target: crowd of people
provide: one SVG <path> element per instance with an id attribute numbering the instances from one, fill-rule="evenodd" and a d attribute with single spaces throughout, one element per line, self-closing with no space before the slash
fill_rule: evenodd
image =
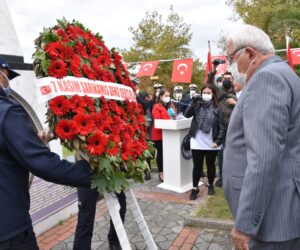
<path id="1" fill-rule="evenodd" d="M 231 235 L 234 247 L 239 250 L 258 249 L 300 249 L 300 219 L 299 215 L 300 199 L 300 125 L 300 79 L 288 65 L 275 55 L 273 46 L 268 35 L 259 28 L 249 25 L 244 25 L 235 31 L 227 38 L 227 55 L 230 66 L 228 71 L 217 77 L 215 68 L 210 74 L 207 82 L 201 86 L 189 84 L 189 93 L 184 95 L 183 86 L 176 86 L 172 92 L 156 82 L 152 95 L 137 91 L 137 101 L 142 104 L 148 121 L 149 139 L 153 141 L 157 152 L 156 159 L 160 181 L 164 181 L 163 168 L 163 149 L 162 131 L 154 126 L 155 119 L 179 119 L 192 117 L 190 130 L 193 167 L 192 179 L 194 184 L 190 194 L 190 200 L 195 200 L 199 191 L 199 179 L 204 176 L 204 158 L 206 162 L 208 182 L 208 195 L 215 195 L 214 185 L 223 186 L 226 198 L 234 218 L 234 225 Z M 43 135 L 34 131 L 22 106 L 9 97 L 10 91 L 9 81 L 19 75 L 4 60 L 0 58 L 0 227 L 0 250 L 34 250 L 38 249 L 29 213 L 30 204 L 29 193 L 29 172 L 51 182 L 78 187 L 79 209 L 78 220 L 73 249 L 90 249 L 95 213 L 96 203 L 100 194 L 90 189 L 91 170 L 87 162 L 78 157 L 75 165 L 62 159 L 43 144 Z M 108 237 L 111 249 L 121 249 L 112 221 Z M 116 195 L 121 205 L 120 214 L 123 222 L 126 214 L 126 197 L 123 191 Z M 151 161 L 149 157 L 149 170 L 145 170 L 145 181 L 151 178 Z M 217 158 L 220 172 L 216 183 L 216 162 Z"/>
<path id="2" fill-rule="evenodd" d="M 216 67 L 218 66 L 217 61 L 214 64 L 214 70 L 210 73 L 207 83 L 198 91 L 200 85 L 190 84 L 188 93 L 184 93 L 184 88 L 178 85 L 173 88 L 172 99 L 170 90 L 164 88 L 162 84 L 154 83 L 152 97 L 148 93 L 137 91 L 137 101 L 141 103 L 148 118 L 149 124 L 149 139 L 154 142 L 156 150 L 156 159 L 159 175 L 159 180 L 163 182 L 163 151 L 162 130 L 155 127 L 155 119 L 181 119 L 193 117 L 189 133 L 191 136 L 190 147 L 192 152 L 193 166 L 193 188 L 190 195 L 190 200 L 195 200 L 199 191 L 199 180 L 205 176 L 204 165 L 204 160 L 206 160 L 208 184 L 208 195 L 215 195 L 214 185 L 222 187 L 222 173 L 223 151 L 225 147 L 226 132 L 228 127 L 230 117 L 239 96 L 242 90 L 243 86 L 235 81 L 230 71 L 226 71 L 220 76 L 216 76 Z M 219 177 L 215 182 L 216 176 L 216 158 L 218 158 L 219 173 Z M 145 176 L 145 180 L 149 179 L 148 177 L 149 171 Z"/>

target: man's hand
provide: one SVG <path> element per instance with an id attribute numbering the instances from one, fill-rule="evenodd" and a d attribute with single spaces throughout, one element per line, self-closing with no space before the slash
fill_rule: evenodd
<path id="1" fill-rule="evenodd" d="M 55 135 L 53 133 L 49 133 L 49 131 L 47 134 L 46 130 L 42 130 L 38 132 L 38 135 L 39 137 L 45 144 L 54 139 L 55 139 Z"/>
<path id="2" fill-rule="evenodd" d="M 229 98 L 226 100 L 227 104 L 232 105 L 236 105 L 237 101 L 232 98 Z"/>
<path id="3" fill-rule="evenodd" d="M 211 147 L 213 148 L 217 148 L 219 146 L 215 143 L 213 143 Z"/>
<path id="4" fill-rule="evenodd" d="M 236 230 L 235 227 L 234 227 L 231 232 L 231 235 L 234 247 L 237 250 L 249 250 L 249 246 L 250 236 L 247 235 L 243 233 Z"/>

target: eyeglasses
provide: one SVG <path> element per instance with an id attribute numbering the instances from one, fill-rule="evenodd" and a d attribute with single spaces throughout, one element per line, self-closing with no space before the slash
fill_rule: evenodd
<path id="1" fill-rule="evenodd" d="M 236 53 L 245 48 L 239 48 L 237 49 L 232 53 L 231 54 L 227 54 L 227 57 L 230 65 L 231 63 L 232 65 L 233 59 Z"/>

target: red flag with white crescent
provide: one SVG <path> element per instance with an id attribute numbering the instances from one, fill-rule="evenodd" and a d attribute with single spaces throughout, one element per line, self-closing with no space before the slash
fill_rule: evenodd
<path id="1" fill-rule="evenodd" d="M 173 69 L 171 81 L 174 82 L 189 83 L 191 82 L 192 74 L 193 59 L 192 58 L 188 58 L 190 59 L 176 60 L 174 61 L 173 65 Z"/>
<path id="2" fill-rule="evenodd" d="M 48 85 L 44 86 L 42 86 L 40 87 L 40 91 L 42 95 L 46 95 L 52 92 L 51 87 Z"/>
<path id="3" fill-rule="evenodd" d="M 291 49 L 292 55 L 292 61 L 294 65 L 297 64 L 297 65 L 300 64 L 300 48 L 295 48 L 297 49 Z"/>
<path id="4" fill-rule="evenodd" d="M 160 61 L 145 61 L 147 62 L 143 62 L 142 61 L 141 66 L 136 76 L 136 77 L 147 76 L 153 76 L 157 67 L 157 66 L 159 62 Z"/>

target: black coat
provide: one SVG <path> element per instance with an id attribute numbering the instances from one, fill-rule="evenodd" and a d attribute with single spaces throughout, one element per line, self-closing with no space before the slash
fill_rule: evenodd
<path id="1" fill-rule="evenodd" d="M 224 123 L 223 114 L 222 112 L 218 107 L 215 112 L 215 117 L 212 129 L 213 142 L 217 144 L 218 145 L 222 145 L 225 134 Z M 203 102 L 200 98 L 196 101 L 192 101 L 191 103 L 186 110 L 184 114 L 184 116 L 188 118 L 193 117 L 190 129 L 190 132 L 189 132 L 192 137 L 195 137 L 196 134 L 199 129 L 199 128 L 195 115 L 200 109 L 202 101 Z"/>
<path id="2" fill-rule="evenodd" d="M 24 232 L 32 227 L 29 211 L 30 207 L 29 184 L 29 171 L 45 180 L 65 185 L 88 187 L 90 186 L 91 170 L 88 163 L 84 161 L 79 161 L 74 165 L 64 160 L 60 160 L 59 156 L 51 152 L 42 142 L 32 128 L 25 111 L 18 103 L 5 97 L 2 89 L 0 89 L 0 209 L 1 213 L 0 218 L 0 242 L 9 240 Z"/>

